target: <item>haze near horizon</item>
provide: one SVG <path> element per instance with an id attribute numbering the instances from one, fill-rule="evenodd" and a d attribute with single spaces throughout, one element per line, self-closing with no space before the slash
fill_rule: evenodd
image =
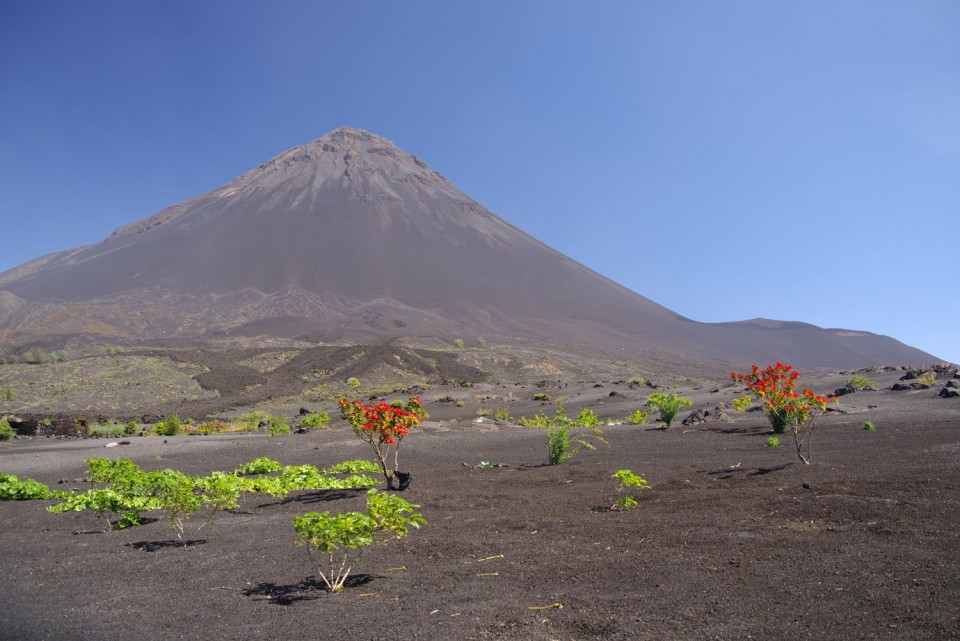
<path id="1" fill-rule="evenodd" d="M 37 7 L 25 4 L 0 9 L 0 82 L 8 99 L 0 105 L 0 206 L 9 242 L 0 271 L 50 252 L 100 241 L 115 229 L 220 185 L 268 158 L 343 124 L 368 129 L 422 157 L 472 197 L 519 228 L 606 276 L 685 316 L 706 322 L 765 317 L 886 334 L 945 359 L 960 362 L 954 271 L 957 166 L 960 159 L 960 84 L 954 71 L 960 10 L 954 3 L 855 3 L 778 7 L 739 3 L 660 7 L 615 2 L 600 9 L 585 3 L 490 3 L 475 7 L 437 3 L 316 6 L 293 2 L 273 7 L 188 3 L 75 6 L 56 2 Z"/>

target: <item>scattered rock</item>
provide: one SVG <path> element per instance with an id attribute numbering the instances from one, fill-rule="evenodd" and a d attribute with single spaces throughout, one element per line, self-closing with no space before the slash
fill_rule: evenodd
<path id="1" fill-rule="evenodd" d="M 833 394 L 834 397 L 838 397 L 850 394 L 856 393 L 856 388 L 850 385 L 848 385 L 843 387 L 836 389 Z"/>
<path id="2" fill-rule="evenodd" d="M 105 444 L 104 447 L 107 448 L 117 447 L 119 443 L 115 442 L 112 441 Z"/>
<path id="3" fill-rule="evenodd" d="M 612 391 L 607 395 L 610 397 L 623 397 L 625 396 L 621 393 L 616 391 Z"/>
<path id="4" fill-rule="evenodd" d="M 299 410 L 299 415 L 301 416 L 305 416 L 314 412 L 306 408 L 301 407 Z"/>
<path id="5" fill-rule="evenodd" d="M 960 393 L 957 389 L 953 388 L 943 387 L 939 393 L 939 396 L 945 398 L 960 397 Z"/>

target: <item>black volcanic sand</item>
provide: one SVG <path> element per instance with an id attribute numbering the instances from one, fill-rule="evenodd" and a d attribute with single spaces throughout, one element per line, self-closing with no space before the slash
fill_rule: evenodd
<path id="1" fill-rule="evenodd" d="M 0 504 L 0 638 L 13 640 L 324 639 L 956 639 L 960 631 L 960 399 L 940 399 L 933 390 L 862 392 L 843 399 L 850 414 L 832 413 L 822 417 L 811 466 L 799 463 L 787 438 L 776 450 L 764 446 L 770 433 L 761 413 L 736 414 L 733 422 L 670 428 L 618 426 L 604 428 L 612 447 L 581 454 L 563 466 L 547 466 L 543 431 L 488 422 L 432 423 L 406 441 L 401 461 L 415 476 L 404 498 L 420 503 L 429 524 L 406 539 L 366 551 L 354 565 L 353 580 L 341 595 L 327 595 L 313 575 L 304 550 L 293 546 L 292 517 L 312 510 L 360 510 L 365 497 L 359 492 L 304 492 L 280 502 L 265 496 L 247 497 L 244 509 L 223 515 L 188 547 L 172 545 L 173 533 L 163 521 L 105 534 L 91 514 L 54 515 L 43 510 L 50 501 Z M 83 489 L 84 459 L 98 456 L 129 457 L 146 469 L 171 467 L 193 473 L 227 470 L 261 455 L 288 463 L 325 465 L 370 454 L 343 425 L 314 433 L 277 438 L 256 434 L 131 439 L 131 445 L 105 449 L 103 440 L 18 440 L 0 447 L 0 471 Z M 615 487 L 609 476 L 620 467 L 643 474 L 653 485 L 631 512 L 610 512 Z M 474 469 L 481 460 L 506 465 L 488 470 Z M 875 433 L 862 430 L 865 418 L 877 424 Z"/>

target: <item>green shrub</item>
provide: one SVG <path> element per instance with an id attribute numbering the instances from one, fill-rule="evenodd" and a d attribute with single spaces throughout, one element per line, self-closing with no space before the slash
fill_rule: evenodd
<path id="1" fill-rule="evenodd" d="M 54 495 L 47 486 L 32 479 L 26 479 L 20 480 L 17 476 L 4 474 L 0 474 L 0 501 L 39 500 L 44 500 L 50 498 Z"/>
<path id="2" fill-rule="evenodd" d="M 181 420 L 177 414 L 166 417 L 162 422 L 156 424 L 153 431 L 158 435 L 163 436 L 174 436 L 180 433 L 183 429 Z"/>
<path id="3" fill-rule="evenodd" d="M 249 462 L 237 469 L 237 473 L 243 475 L 260 475 L 278 471 L 283 469 L 283 464 L 265 457 L 260 457 Z"/>
<path id="4" fill-rule="evenodd" d="M 636 497 L 631 494 L 621 495 L 625 489 L 634 488 L 639 491 L 653 489 L 643 477 L 635 474 L 630 469 L 622 469 L 617 471 L 610 477 L 617 480 L 618 484 L 616 489 L 617 497 L 611 507 L 614 510 L 625 510 L 639 505 Z"/>
<path id="5" fill-rule="evenodd" d="M 291 429 L 285 418 L 278 416 L 271 416 L 269 423 L 269 432 L 271 436 L 276 436 L 280 434 L 291 434 Z"/>
<path id="6" fill-rule="evenodd" d="M 875 427 L 873 423 L 872 422 L 868 420 L 863 425 L 863 430 L 870 431 L 875 431 Z"/>
<path id="7" fill-rule="evenodd" d="M 269 424 L 271 416 L 267 411 L 259 410 L 242 415 L 240 421 L 243 431 L 258 431 L 261 424 Z"/>
<path id="8" fill-rule="evenodd" d="M 918 383 L 929 386 L 935 384 L 936 379 L 936 375 L 934 372 L 930 372 L 922 376 L 917 379 Z"/>
<path id="9" fill-rule="evenodd" d="M 297 537 L 296 544 L 307 546 L 309 558 L 330 592 L 337 593 L 342 589 L 351 569 L 351 550 L 357 550 L 375 543 L 382 543 L 406 536 L 410 528 L 418 528 L 427 522 L 420 513 L 415 511 L 421 506 L 409 503 L 398 496 L 378 493 L 374 490 L 369 490 L 366 513 L 352 512 L 335 514 L 311 512 L 294 518 L 293 524 Z"/>
<path id="10" fill-rule="evenodd" d="M 668 394 L 656 392 L 650 395 L 645 403 L 651 407 L 656 408 L 669 429 L 680 410 L 684 408 L 692 407 L 693 403 L 690 399 L 680 396 L 677 392 L 672 392 Z"/>
<path id="11" fill-rule="evenodd" d="M 300 422 L 299 427 L 307 429 L 324 428 L 328 425 L 330 418 L 329 414 L 325 411 L 321 411 L 321 412 L 310 414 L 304 417 Z"/>
<path id="12" fill-rule="evenodd" d="M 207 421 L 197 426 L 196 430 L 199 435 L 207 435 L 229 431 L 233 430 L 233 426 L 223 421 Z"/>
<path id="13" fill-rule="evenodd" d="M 638 409 L 626 417 L 625 422 L 630 425 L 641 425 L 646 423 L 647 413 L 646 413 Z"/>
<path id="14" fill-rule="evenodd" d="M 855 374 L 848 379 L 845 386 L 858 390 L 862 390 L 868 388 L 872 388 L 876 387 L 876 383 L 867 376 L 859 374 Z"/>
<path id="15" fill-rule="evenodd" d="M 347 474 L 378 473 L 381 471 L 379 466 L 372 461 L 359 459 L 361 460 L 355 460 L 345 461 L 330 467 L 322 469 L 322 473 L 326 475 Z"/>
<path id="16" fill-rule="evenodd" d="M 752 406 L 754 401 L 751 395 L 748 394 L 741 397 L 733 398 L 731 402 L 735 410 L 740 413 L 744 412 Z"/>
<path id="17" fill-rule="evenodd" d="M 604 424 L 591 409 L 585 408 L 578 414 L 574 420 L 574 425 L 582 427 L 594 427 Z"/>
<path id="18" fill-rule="evenodd" d="M 546 393 L 538 392 L 533 395 L 533 400 L 542 401 L 550 401 L 551 397 L 547 394 Z"/>
<path id="19" fill-rule="evenodd" d="M 0 419 L 0 441 L 7 441 L 11 440 L 15 436 L 15 432 L 11 426 L 8 418 L 4 417 L 5 418 Z"/>
<path id="20" fill-rule="evenodd" d="M 356 389 L 362 386 L 361 382 L 358 378 L 354 377 L 349 377 L 346 382 L 351 388 Z"/>
<path id="21" fill-rule="evenodd" d="M 779 445 L 779 438 L 775 437 L 771 437 L 767 439 L 766 445 L 771 448 L 780 446 Z"/>
<path id="22" fill-rule="evenodd" d="M 139 425 L 134 421 L 130 421 L 125 424 L 122 431 L 124 435 L 134 435 L 137 431 L 139 429 Z"/>
<path id="23" fill-rule="evenodd" d="M 453 345 L 457 348 L 460 349 L 464 348 L 464 341 L 462 338 L 458 338 L 453 341 Z"/>
<path id="24" fill-rule="evenodd" d="M 495 419 L 502 421 L 508 421 L 512 420 L 510 412 L 508 408 L 502 408 L 497 410 L 494 414 Z"/>
<path id="25" fill-rule="evenodd" d="M 595 425 L 601 424 L 592 411 L 586 410 L 589 414 L 580 413 L 576 420 L 567 417 L 564 407 L 559 407 L 556 411 L 556 415 L 552 419 L 540 414 L 535 415 L 533 419 L 527 419 L 521 416 L 520 423 L 525 426 L 547 429 L 548 460 L 550 465 L 559 465 L 573 457 L 582 449 L 596 450 L 591 440 L 609 446 L 608 442 L 604 439 L 602 431 Z M 583 420 L 587 423 L 578 423 L 577 420 Z"/>

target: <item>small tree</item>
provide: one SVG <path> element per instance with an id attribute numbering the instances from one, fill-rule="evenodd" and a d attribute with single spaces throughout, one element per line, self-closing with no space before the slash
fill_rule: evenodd
<path id="1" fill-rule="evenodd" d="M 318 573 L 330 592 L 336 593 L 342 590 L 352 568 L 350 559 L 351 551 L 363 548 L 376 542 L 384 543 L 407 535 L 409 528 L 418 528 L 427 522 L 420 513 L 415 511 L 420 505 L 410 503 L 398 497 L 370 490 L 368 494 L 367 513 L 353 512 L 334 514 L 313 512 L 294 518 L 293 523 L 297 536 L 296 545 L 307 545 L 308 554 Z M 321 557 L 314 556 L 314 549 Z"/>
<path id="2" fill-rule="evenodd" d="M 667 394 L 658 392 L 650 395 L 646 401 L 646 405 L 655 408 L 659 413 L 669 429 L 673 421 L 681 409 L 685 408 L 692 407 L 693 403 L 689 398 L 682 397 L 677 392 L 672 392 Z"/>
<path id="3" fill-rule="evenodd" d="M 798 457 L 806 464 L 810 464 L 812 440 L 815 427 L 815 420 L 826 410 L 828 399 L 805 388 L 799 394 L 795 390 L 797 380 L 801 375 L 790 366 L 779 362 L 762 370 L 754 363 L 750 373 L 743 374 L 731 372 L 732 381 L 745 383 L 758 399 L 764 402 L 769 420 L 775 433 L 793 433 Z M 806 441 L 807 453 L 803 454 L 803 446 Z"/>
<path id="4" fill-rule="evenodd" d="M 394 480 L 398 475 L 398 454 L 403 438 L 424 419 L 428 417 L 427 412 L 423 409 L 421 398 L 413 396 L 406 404 L 393 405 L 385 403 L 368 406 L 356 400 L 350 401 L 341 397 L 338 402 L 342 417 L 350 423 L 357 437 L 372 447 L 387 483 L 387 489 L 403 489 L 399 484 L 394 488 Z M 392 451 L 393 468 L 389 469 L 386 465 Z"/>

